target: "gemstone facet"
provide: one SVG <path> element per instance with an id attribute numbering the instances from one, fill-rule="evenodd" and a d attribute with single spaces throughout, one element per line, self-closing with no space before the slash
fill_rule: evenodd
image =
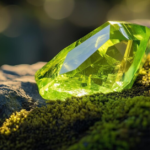
<path id="1" fill-rule="evenodd" d="M 150 51 L 150 29 L 144 26 L 123 22 L 115 22 L 109 21 L 104 24 L 93 31 L 84 37 L 78 40 L 64 49 L 59 53 L 50 61 L 46 65 L 36 72 L 35 77 L 39 90 L 39 92 L 44 99 L 51 100 L 55 100 L 57 99 L 64 100 L 68 97 L 75 96 L 79 96 L 97 93 L 107 93 L 115 91 L 121 91 L 124 89 L 130 89 L 132 86 L 135 80 L 139 70 L 143 65 L 146 59 L 147 55 Z"/>

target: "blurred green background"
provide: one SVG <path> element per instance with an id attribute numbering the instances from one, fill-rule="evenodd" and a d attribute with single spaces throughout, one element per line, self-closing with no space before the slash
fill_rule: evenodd
<path id="1" fill-rule="evenodd" d="M 121 20 L 123 21 L 137 19 L 143 19 L 150 20 L 150 0 L 0 0 L 0 65 L 6 64 L 13 65 L 25 63 L 30 64 L 40 61 L 48 61 L 54 57 L 58 52 L 73 42 L 82 37 L 97 27 L 104 23 L 108 20 Z"/>

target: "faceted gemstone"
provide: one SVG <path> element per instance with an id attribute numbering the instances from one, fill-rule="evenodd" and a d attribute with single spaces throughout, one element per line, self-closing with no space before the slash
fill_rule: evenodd
<path id="1" fill-rule="evenodd" d="M 41 95 L 44 99 L 51 100 L 57 100 L 55 99 L 65 100 L 67 97 L 88 95 L 96 93 L 107 93 L 115 91 L 121 91 L 124 89 L 130 89 L 132 86 L 135 80 L 139 70 L 145 62 L 147 55 L 150 51 L 150 29 L 144 26 L 123 22 L 115 22 L 109 21 L 104 24 L 93 31 L 84 37 L 78 40 L 69 46 L 64 49 L 59 53 L 50 61 L 42 68 L 36 72 L 35 78 Z"/>

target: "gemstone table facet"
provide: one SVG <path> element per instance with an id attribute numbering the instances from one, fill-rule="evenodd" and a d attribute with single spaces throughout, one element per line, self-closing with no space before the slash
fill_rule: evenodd
<path id="1" fill-rule="evenodd" d="M 51 100 L 55 100 L 57 99 L 64 100 L 69 97 L 74 96 L 79 96 L 88 95 L 96 93 L 107 93 L 116 91 L 120 92 L 124 89 L 130 89 L 132 86 L 137 76 L 139 70 L 143 65 L 150 50 L 150 29 L 147 27 L 130 23 L 122 22 L 116 22 L 110 21 L 97 28 L 93 31 L 84 37 L 78 40 L 61 51 L 50 61 L 46 65 L 36 72 L 35 77 L 39 90 L 39 92 L 44 99 Z"/>

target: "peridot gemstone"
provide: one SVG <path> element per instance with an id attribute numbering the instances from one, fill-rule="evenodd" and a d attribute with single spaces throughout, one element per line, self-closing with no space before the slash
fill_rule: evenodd
<path id="1" fill-rule="evenodd" d="M 44 99 L 51 100 L 55 100 L 57 99 L 64 100 L 68 97 L 75 96 L 81 96 L 89 94 L 100 93 L 107 93 L 115 91 L 121 91 L 124 89 L 130 89 L 132 86 L 135 80 L 139 70 L 145 62 L 147 55 L 150 51 L 150 29 L 144 26 L 123 22 L 115 22 L 109 21 L 104 24 L 93 31 L 84 37 L 78 40 L 69 46 L 64 49 L 59 53 L 50 61 L 42 68 L 36 72 L 35 78 L 39 89 L 39 92 Z"/>

